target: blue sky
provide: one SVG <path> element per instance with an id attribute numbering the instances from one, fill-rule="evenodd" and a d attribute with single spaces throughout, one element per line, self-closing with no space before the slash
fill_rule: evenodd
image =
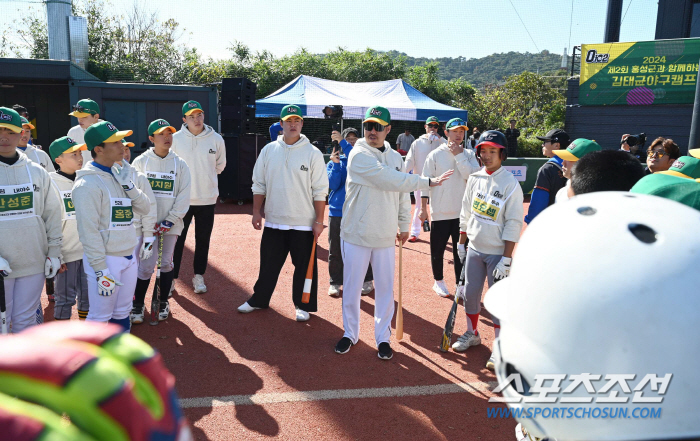
<path id="1" fill-rule="evenodd" d="M 573 20 L 571 20 L 572 0 L 481 0 L 428 2 L 413 0 L 398 1 L 394 0 L 374 1 L 361 0 L 335 1 L 329 0 L 265 1 L 245 0 L 161 0 L 140 3 L 148 10 L 158 12 L 160 20 L 175 18 L 186 31 L 180 41 L 198 48 L 202 54 L 216 58 L 227 58 L 230 41 L 239 40 L 255 51 L 265 49 L 278 56 L 291 53 L 302 47 L 314 53 L 323 53 L 341 46 L 350 50 L 362 50 L 368 47 L 378 50 L 397 50 L 416 57 L 481 57 L 492 53 L 513 51 L 532 52 L 545 49 L 561 54 L 566 46 L 569 54 L 573 45 L 603 42 L 607 0 L 573 0 Z M 653 40 L 657 13 L 657 0 L 630 0 L 624 0 L 621 41 Z M 0 0 L 9 11 L 0 21 L 19 19 L 18 7 L 28 6 L 26 1 Z M 133 6 L 134 0 L 109 0 L 116 11 L 127 11 Z M 516 9 L 526 26 L 531 38 L 518 17 Z"/>

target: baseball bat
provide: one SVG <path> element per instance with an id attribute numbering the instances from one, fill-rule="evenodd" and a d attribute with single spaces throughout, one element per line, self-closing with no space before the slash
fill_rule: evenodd
<path id="1" fill-rule="evenodd" d="M 311 254 L 304 284 L 304 288 L 302 298 L 302 303 L 309 303 L 310 299 L 310 295 L 312 283 L 313 273 L 315 258 L 315 253 L 317 241 L 315 237 L 314 239 Z"/>
<path id="2" fill-rule="evenodd" d="M 158 243 L 159 250 L 157 268 L 156 278 L 152 296 L 151 309 L 151 316 L 150 325 L 154 326 L 159 324 L 159 318 L 158 318 L 160 306 L 160 281 L 162 258 L 163 237 L 161 233 L 158 236 L 159 245 Z"/>
<path id="3" fill-rule="evenodd" d="M 396 322 L 396 336 L 398 340 L 402 340 L 403 336 L 403 325 L 402 302 L 402 257 L 403 241 L 399 238 L 399 269 L 398 308 Z"/>
<path id="4" fill-rule="evenodd" d="M 454 300 L 453 304 L 449 313 L 445 327 L 443 331 L 442 340 L 440 346 L 440 351 L 444 352 L 448 351 L 451 345 L 451 337 L 453 332 L 455 321 L 457 311 L 459 302 L 459 298 L 455 292 Z M 459 286 L 464 286 L 465 269 L 460 275 Z"/>
<path id="5" fill-rule="evenodd" d="M 6 301 L 5 296 L 4 277 L 0 273 L 0 311 L 1 331 L 3 336 L 8 334 L 6 314 Z"/>
<path id="6" fill-rule="evenodd" d="M 46 281 L 46 292 L 48 299 L 51 303 L 55 301 L 55 287 L 54 278 L 47 278 Z"/>

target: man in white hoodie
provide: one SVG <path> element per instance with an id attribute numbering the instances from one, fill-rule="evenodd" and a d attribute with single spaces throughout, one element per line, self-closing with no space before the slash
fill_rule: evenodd
<path id="1" fill-rule="evenodd" d="M 157 119 L 148 126 L 149 140 L 155 145 L 133 161 L 133 167 L 147 177 L 156 200 L 157 212 L 154 222 L 157 240 L 163 240 L 160 279 L 160 298 L 159 321 L 167 320 L 170 310 L 168 296 L 173 280 L 173 253 L 177 239 L 183 228 L 183 219 L 189 209 L 191 181 L 189 168 L 183 159 L 171 151 L 173 135 L 176 131 L 165 119 Z M 157 249 L 149 259 L 140 260 L 134 303 L 131 315 L 132 323 L 142 323 L 144 318 L 145 298 L 153 271 L 158 259 Z"/>
<path id="2" fill-rule="evenodd" d="M 38 164 L 48 172 L 55 172 L 55 168 L 48 154 L 40 148 L 30 144 L 31 138 L 31 132 L 35 127 L 26 118 L 21 117 L 23 130 L 17 148 L 27 155 L 28 159 Z"/>
<path id="3" fill-rule="evenodd" d="M 22 130 L 22 120 L 17 111 L 4 107 L 0 107 L 0 273 L 4 278 L 5 297 L 7 316 L 13 332 L 17 333 L 38 323 L 41 316 L 40 297 L 46 278 L 55 276 L 60 268 L 61 237 L 61 214 L 60 201 L 52 189 L 49 174 L 39 165 L 29 160 L 25 154 L 17 149 Z"/>
<path id="4" fill-rule="evenodd" d="M 450 294 L 443 277 L 444 254 L 448 241 L 452 239 L 455 279 L 458 283 L 463 266 L 458 252 L 460 212 L 464 193 L 469 176 L 481 168 L 472 149 L 463 149 L 462 145 L 467 129 L 467 123 L 459 118 L 452 118 L 446 125 L 445 130 L 448 141 L 428 154 L 423 169 L 422 176 L 430 178 L 436 178 L 448 170 L 457 170 L 454 176 L 442 186 L 430 188 L 429 195 L 424 195 L 421 199 L 421 214 L 426 216 L 420 220 L 427 220 L 427 201 L 430 200 L 430 218 L 432 218 L 430 240 L 431 262 L 432 271 L 435 281 L 433 290 L 442 297 L 448 297 Z"/>
<path id="5" fill-rule="evenodd" d="M 440 126 L 438 118 L 433 115 L 426 120 L 425 126 L 426 134 L 422 135 L 412 143 L 406 157 L 406 172 L 421 175 L 425 161 L 428 154 L 447 141 L 440 137 L 438 133 Z M 416 201 L 412 219 L 409 242 L 416 242 L 421 232 L 421 203 L 422 191 L 419 189 L 413 191 L 415 200 Z M 427 219 L 427 212 L 423 217 Z"/>
<path id="6" fill-rule="evenodd" d="M 93 100 L 88 98 L 79 100 L 78 103 L 73 106 L 73 111 L 69 114 L 77 119 L 78 125 L 74 126 L 68 131 L 67 136 L 79 144 L 84 144 L 84 136 L 85 132 L 90 126 L 102 121 L 100 118 L 100 106 Z M 92 161 L 92 156 L 88 150 L 84 150 L 82 153 L 83 159 L 83 167 L 87 166 L 88 163 Z"/>
<path id="7" fill-rule="evenodd" d="M 310 312 L 317 312 L 317 264 L 314 256 L 313 274 L 310 288 L 305 285 L 306 274 L 315 241 L 324 229 L 323 223 L 329 183 L 323 156 L 301 132 L 303 125 L 302 111 L 297 105 L 286 105 L 280 114 L 283 136 L 265 146 L 260 153 L 253 171 L 253 186 L 254 201 L 252 224 L 259 231 L 262 227 L 262 219 L 266 218 L 260 248 L 260 263 L 259 276 L 250 299 L 237 309 L 241 314 L 268 307 L 280 272 L 289 253 L 295 268 L 293 277 L 292 298 L 296 311 L 296 321 L 309 321 Z M 306 287 L 311 289 L 309 303 L 302 303 L 302 295 Z"/>
<path id="8" fill-rule="evenodd" d="M 88 291 L 90 308 L 87 321 L 110 322 L 119 325 L 128 333 L 130 329 L 129 317 L 137 278 L 137 261 L 134 251 L 137 241 L 133 225 L 134 213 L 145 215 L 150 211 L 150 201 L 147 195 L 139 190 L 132 181 L 133 171 L 127 160 L 123 160 L 124 146 L 121 141 L 125 137 L 131 135 L 132 131 L 120 131 L 109 122 L 103 121 L 89 127 L 85 133 L 86 145 L 94 160 L 77 173 L 72 195 L 75 207 L 80 241 L 84 249 L 83 265 L 88 278 Z M 148 259 L 153 248 L 142 250 L 141 259 Z"/>
<path id="9" fill-rule="evenodd" d="M 435 179 L 405 173 L 404 159 L 385 140 L 391 129 L 391 119 L 388 109 L 376 105 L 367 110 L 363 124 L 365 137 L 357 141 L 349 157 L 345 200 L 341 225 L 341 246 L 344 267 L 343 278 L 344 293 L 342 302 L 344 334 L 335 347 L 335 353 L 346 354 L 359 339 L 360 299 L 363 282 L 370 262 L 373 269 L 375 284 L 375 339 L 380 359 L 387 360 L 392 358 L 393 352 L 390 345 L 391 321 L 394 311 L 394 299 L 393 292 L 395 261 L 395 241 L 399 239 L 403 243 L 408 239 L 411 207 L 409 192 L 419 189 L 427 191 L 431 186 L 440 185 L 453 174 L 451 169 Z"/>
<path id="10" fill-rule="evenodd" d="M 215 205 L 219 194 L 218 185 L 218 176 L 226 167 L 226 152 L 224 140 L 211 126 L 204 124 L 204 111 L 197 101 L 188 101 L 182 106 L 183 124 L 181 129 L 173 135 L 172 151 L 185 161 L 189 168 L 192 177 L 189 209 L 183 220 L 184 226 L 175 246 L 174 255 L 174 279 L 178 278 L 183 251 L 190 223 L 195 219 L 194 277 L 192 281 L 195 293 L 203 293 L 207 291 L 203 276 L 207 268 L 210 240 L 214 225 Z"/>
<path id="11" fill-rule="evenodd" d="M 459 248 L 460 258 L 464 260 L 465 284 L 464 290 L 468 329 L 451 347 L 456 351 L 461 352 L 482 342 L 477 329 L 481 307 L 481 297 L 485 278 L 490 286 L 509 275 L 512 255 L 522 229 L 523 219 L 523 193 L 519 183 L 511 173 L 501 165 L 507 157 L 507 141 L 505 135 L 498 131 L 493 130 L 482 133 L 477 146 L 477 155 L 485 166 L 469 178 L 463 199 L 460 217 L 460 239 Z M 493 318 L 496 339 L 500 332 L 500 325 L 497 319 Z M 494 362 L 492 355 L 485 366 L 493 370 Z"/>

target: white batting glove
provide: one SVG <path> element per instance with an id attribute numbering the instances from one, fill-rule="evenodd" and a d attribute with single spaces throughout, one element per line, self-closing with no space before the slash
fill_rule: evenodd
<path id="1" fill-rule="evenodd" d="M 115 163 L 112 168 L 113 176 L 122 187 L 126 191 L 130 190 L 134 188 L 134 184 L 131 179 L 132 175 L 132 168 L 128 162 L 128 161 L 124 159 L 121 166 L 119 164 Z"/>
<path id="2" fill-rule="evenodd" d="M 510 268 L 511 263 L 512 259 L 507 257 L 502 257 L 495 269 L 493 273 L 494 278 L 494 282 L 499 281 L 509 276 Z"/>
<path id="3" fill-rule="evenodd" d="M 61 267 L 61 263 L 59 257 L 47 257 L 45 264 L 45 278 L 51 278 L 55 277 Z"/>
<path id="4" fill-rule="evenodd" d="M 461 263 L 464 264 L 466 257 L 467 254 L 466 243 L 462 244 L 463 243 L 459 243 L 458 246 L 458 253 Z"/>
<path id="5" fill-rule="evenodd" d="M 12 271 L 9 265 L 9 264 L 4 258 L 0 257 L 0 275 L 3 277 L 7 277 Z"/>
<path id="6" fill-rule="evenodd" d="M 110 272 L 108 268 L 102 271 L 96 271 L 97 280 L 98 294 L 102 296 L 110 296 L 113 292 L 116 287 L 124 285 L 116 279 Z"/>
<path id="7" fill-rule="evenodd" d="M 142 247 L 140 251 L 140 259 L 143 260 L 149 259 L 153 253 L 153 246 L 155 241 L 155 237 L 143 237 L 143 243 Z"/>

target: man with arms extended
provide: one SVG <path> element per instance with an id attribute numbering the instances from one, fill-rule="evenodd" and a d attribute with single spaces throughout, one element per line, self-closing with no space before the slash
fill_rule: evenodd
<path id="1" fill-rule="evenodd" d="M 178 278 L 185 242 L 190 224 L 194 218 L 195 228 L 194 277 L 192 281 L 195 293 L 205 293 L 207 289 L 203 277 L 207 268 L 209 248 L 214 223 L 215 205 L 219 194 L 218 185 L 218 176 L 226 167 L 226 151 L 223 138 L 209 125 L 204 124 L 205 115 L 199 102 L 189 101 L 182 106 L 183 124 L 181 129 L 173 135 L 172 151 L 185 161 L 191 171 L 190 207 L 183 220 L 184 226 L 174 249 L 174 279 Z"/>
<path id="2" fill-rule="evenodd" d="M 252 223 L 255 229 L 261 230 L 263 216 L 265 221 L 260 249 L 260 263 L 259 276 L 250 299 L 237 309 L 242 313 L 248 313 L 258 309 L 267 308 L 286 258 L 290 253 L 294 268 L 292 298 L 296 311 L 296 321 L 309 321 L 310 312 L 317 312 L 317 269 L 315 256 L 309 303 L 303 303 L 302 299 L 307 271 L 314 243 L 323 230 L 326 199 L 329 186 L 323 156 L 301 132 L 303 125 L 302 111 L 297 105 L 287 105 L 282 109 L 280 117 L 284 136 L 264 147 L 257 160 L 253 172 L 253 186 L 254 202 Z"/>
<path id="3" fill-rule="evenodd" d="M 421 175 L 424 163 L 428 154 L 447 141 L 440 137 L 438 133 L 440 126 L 438 118 L 433 115 L 426 120 L 425 127 L 426 133 L 413 142 L 406 157 L 406 172 L 411 172 L 416 175 Z M 421 230 L 420 208 L 422 192 L 419 188 L 413 191 L 415 200 L 415 205 L 408 242 L 416 242 Z"/>
<path id="4" fill-rule="evenodd" d="M 341 227 L 341 245 L 344 263 L 343 284 L 343 316 L 344 334 L 335 347 L 335 353 L 346 354 L 359 339 L 360 303 L 361 290 L 368 266 L 371 262 L 375 281 L 375 342 L 378 348 L 378 357 L 386 361 L 394 355 L 390 345 L 391 322 L 394 311 L 394 298 L 393 294 L 395 259 L 395 242 L 398 238 L 403 243 L 408 239 L 410 218 L 410 192 L 419 189 L 427 191 L 430 186 L 440 185 L 453 174 L 453 170 L 449 170 L 435 179 L 405 173 L 405 165 L 400 155 L 385 140 L 391 129 L 390 111 L 380 105 L 368 108 L 363 122 L 365 137 L 357 141 L 349 157 L 345 202 Z"/>

